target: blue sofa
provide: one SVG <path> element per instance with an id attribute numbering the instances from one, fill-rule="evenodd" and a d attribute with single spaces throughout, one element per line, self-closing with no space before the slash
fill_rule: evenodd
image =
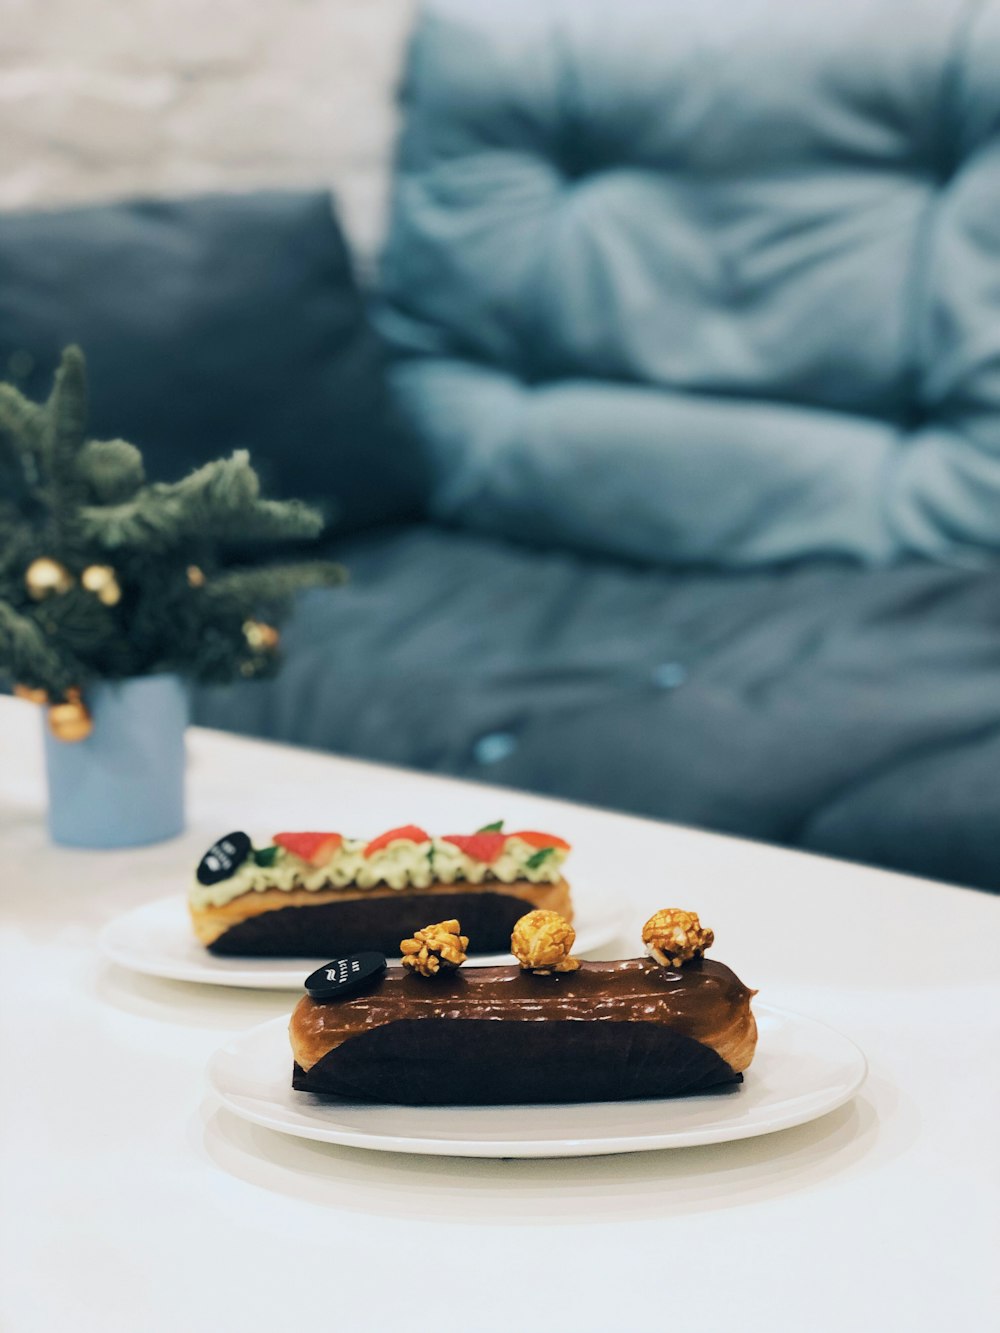
<path id="1" fill-rule="evenodd" d="M 328 439 L 320 293 L 347 271 L 335 229 L 315 197 L 157 205 L 159 225 L 201 258 L 205 216 L 226 219 L 223 235 L 257 230 L 283 304 L 275 316 L 273 291 L 247 323 L 245 290 L 228 292 L 231 325 L 272 329 L 257 359 L 278 355 L 283 372 L 264 397 L 273 410 L 260 450 L 278 485 L 340 502 L 326 542 L 351 569 L 348 588 L 305 596 L 284 637 L 287 665 L 277 681 L 197 692 L 198 721 L 337 751 L 543 791 L 987 888 L 998 885 L 1000 731 L 1000 3 L 996 0 L 738 0 L 512 1 L 430 0 L 418 17 L 403 92 L 404 119 L 389 235 L 370 325 L 358 300 L 348 301 L 352 344 L 360 339 L 366 397 L 369 424 Z M 260 376 L 246 347 L 237 362 L 214 356 L 206 402 Z M 245 443 L 259 424 L 260 404 L 234 422 L 211 417 L 212 444 Z M 228 336 L 215 301 L 212 320 L 184 325 L 191 345 Z M 143 441 L 163 429 L 162 413 L 115 426 Z M 298 292 L 311 320 L 288 316 L 286 291 Z M 92 229 L 107 237 L 116 221 L 89 213 Z M 134 336 L 168 339 L 158 319 Z M 293 430 L 281 414 L 293 398 L 300 406 Z M 97 378 L 116 384 L 112 352 Z"/>

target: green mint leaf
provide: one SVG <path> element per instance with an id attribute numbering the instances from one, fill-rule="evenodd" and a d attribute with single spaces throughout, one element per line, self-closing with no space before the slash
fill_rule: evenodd
<path id="1" fill-rule="evenodd" d="M 279 850 L 276 845 L 260 849 L 253 849 L 252 854 L 253 859 L 258 866 L 267 867 L 274 866 Z"/>
<path id="2" fill-rule="evenodd" d="M 547 858 L 554 854 L 556 848 L 552 847 L 546 847 L 536 852 L 525 861 L 526 868 L 535 869 L 542 865 Z"/>
<path id="3" fill-rule="evenodd" d="M 429 842 L 427 853 L 427 858 L 432 868 L 434 863 L 435 848 L 433 842 Z"/>
<path id="4" fill-rule="evenodd" d="M 476 830 L 477 833 L 481 833 L 502 832 L 504 823 L 506 821 L 502 820 L 486 825 Z"/>

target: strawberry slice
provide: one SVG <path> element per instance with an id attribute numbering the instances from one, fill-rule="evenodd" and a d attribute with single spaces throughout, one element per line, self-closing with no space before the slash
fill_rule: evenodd
<path id="1" fill-rule="evenodd" d="M 341 834 L 324 832 L 287 832 L 274 835 L 273 841 L 277 845 L 315 866 L 319 867 L 327 863 L 342 844 L 343 838 Z"/>
<path id="2" fill-rule="evenodd" d="M 571 845 L 563 839 L 551 834 L 534 831 L 520 831 L 506 835 L 512 838 L 518 838 L 529 845 L 540 849 L 545 848 L 555 848 L 566 851 L 571 850 Z"/>
<path id="3" fill-rule="evenodd" d="M 499 858 L 503 851 L 507 838 L 502 832 L 481 832 L 471 835 L 447 835 L 443 839 L 459 848 L 466 856 L 485 864 L 492 864 Z"/>
<path id="4" fill-rule="evenodd" d="M 417 825 L 408 825 L 390 830 L 377 837 L 368 843 L 364 851 L 364 856 L 368 858 L 391 843 L 398 840 L 405 840 L 417 843 L 422 843 L 430 840 L 429 835 Z"/>

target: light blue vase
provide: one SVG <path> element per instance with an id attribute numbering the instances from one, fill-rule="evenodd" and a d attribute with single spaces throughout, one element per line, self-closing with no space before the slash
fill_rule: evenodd
<path id="1" fill-rule="evenodd" d="M 110 849 L 158 842 L 179 835 L 184 829 L 184 736 L 188 713 L 186 684 L 176 675 L 160 674 L 118 682 L 102 682 L 85 689 L 84 699 L 93 719 L 93 731 L 84 741 L 60 741 L 45 727 L 45 747 L 49 792 L 48 830 L 56 843 L 69 846 Z"/>

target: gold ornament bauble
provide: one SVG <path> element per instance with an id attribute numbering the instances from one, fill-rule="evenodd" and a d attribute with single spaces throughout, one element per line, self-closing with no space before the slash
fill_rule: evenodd
<path id="1" fill-rule="evenodd" d="M 14 684 L 13 691 L 15 697 L 34 704 L 44 704 L 48 702 L 48 692 L 44 689 L 32 687 L 19 684 Z"/>
<path id="2" fill-rule="evenodd" d="M 73 586 L 74 580 L 69 570 L 58 561 L 49 557 L 41 557 L 34 560 L 28 567 L 25 573 L 25 583 L 29 596 L 37 602 L 51 596 L 65 594 Z"/>
<path id="3" fill-rule="evenodd" d="M 114 568 L 107 565 L 90 565 L 84 569 L 81 578 L 81 584 L 88 591 L 96 595 L 102 604 L 109 607 L 116 605 L 121 599 L 122 593 Z"/>
<path id="4" fill-rule="evenodd" d="M 203 587 L 206 581 L 206 577 L 203 571 L 199 566 L 192 564 L 187 567 L 186 575 L 189 586 L 193 588 L 198 588 Z"/>
<path id="5" fill-rule="evenodd" d="M 86 739 L 93 731 L 93 720 L 82 699 L 78 690 L 67 691 L 66 702 L 50 706 L 48 714 L 48 724 L 53 735 L 58 739 L 65 742 L 76 742 Z"/>
<path id="6" fill-rule="evenodd" d="M 268 651 L 276 649 L 280 641 L 279 631 L 274 627 L 265 623 L 252 620 L 247 620 L 243 625 L 243 632 L 249 646 L 256 651 Z"/>

